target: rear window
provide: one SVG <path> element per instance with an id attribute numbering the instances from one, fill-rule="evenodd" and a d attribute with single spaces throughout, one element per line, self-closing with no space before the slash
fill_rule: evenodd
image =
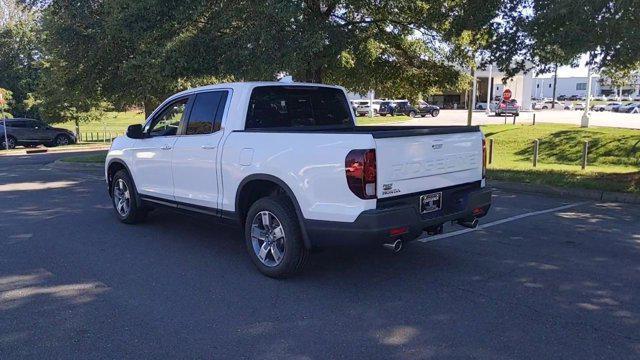
<path id="1" fill-rule="evenodd" d="M 265 86 L 255 88 L 251 94 L 245 128 L 250 129 L 273 128 L 292 128 L 326 126 L 330 127 L 352 125 L 351 110 L 343 91 L 332 88 L 303 86 L 305 87 L 285 86 Z"/>

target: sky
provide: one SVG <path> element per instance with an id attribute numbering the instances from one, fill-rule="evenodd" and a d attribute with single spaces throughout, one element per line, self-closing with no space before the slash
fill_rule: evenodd
<path id="1" fill-rule="evenodd" d="M 588 59 L 588 55 L 585 54 L 581 56 L 580 62 L 580 66 L 573 68 L 569 66 L 562 66 L 558 68 L 558 78 L 571 77 L 586 77 L 588 73 L 588 69 L 585 65 Z M 541 78 L 551 78 L 553 75 L 553 73 L 543 74 L 537 77 Z"/>

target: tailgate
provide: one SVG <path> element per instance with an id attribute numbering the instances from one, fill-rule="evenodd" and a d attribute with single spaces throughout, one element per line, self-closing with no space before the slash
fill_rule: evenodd
<path id="1" fill-rule="evenodd" d="M 447 134 L 376 138 L 377 188 L 378 199 L 415 193 L 482 180 L 482 133 L 477 131 Z"/>

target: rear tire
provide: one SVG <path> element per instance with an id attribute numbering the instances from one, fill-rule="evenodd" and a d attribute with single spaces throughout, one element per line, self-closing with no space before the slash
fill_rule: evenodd
<path id="1" fill-rule="evenodd" d="M 4 134 L 0 133 L 0 139 L 1 137 L 0 144 L 0 149 L 4 149 L 6 150 L 11 149 L 15 149 L 16 145 L 17 145 L 17 140 L 12 136 L 7 136 L 7 143 L 5 143 L 5 141 Z M 7 145 L 8 142 L 8 147 Z"/>
<path id="2" fill-rule="evenodd" d="M 245 244 L 251 260 L 261 273 L 271 278 L 286 278 L 300 273 L 307 261 L 309 253 L 303 242 L 302 233 L 295 210 L 289 199 L 284 196 L 272 196 L 258 199 L 250 208 L 245 219 Z"/>
<path id="3" fill-rule="evenodd" d="M 119 170 L 113 177 L 111 188 L 111 194 L 112 202 L 116 215 L 121 222 L 128 224 L 134 224 L 143 221 L 146 217 L 148 212 L 145 208 L 138 206 L 136 196 L 136 191 L 132 180 L 126 170 Z"/>
<path id="4" fill-rule="evenodd" d="M 409 117 L 414 118 L 416 117 L 417 113 L 413 111 L 412 110 L 409 114 Z"/>

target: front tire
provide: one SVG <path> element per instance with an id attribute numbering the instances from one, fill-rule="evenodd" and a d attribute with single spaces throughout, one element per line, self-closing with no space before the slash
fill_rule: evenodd
<path id="1" fill-rule="evenodd" d="M 412 110 L 409 114 L 409 117 L 414 118 L 416 117 L 417 113 L 413 111 Z"/>
<path id="2" fill-rule="evenodd" d="M 258 199 L 250 208 L 245 219 L 245 241 L 247 250 L 252 261 L 261 273 L 271 278 L 287 278 L 301 272 L 308 258 L 309 250 L 304 246 L 302 234 L 295 210 L 287 197 L 278 196 Z"/>
<path id="3" fill-rule="evenodd" d="M 128 224 L 134 224 L 142 221 L 146 218 L 147 212 L 144 208 L 138 206 L 136 199 L 135 187 L 128 173 L 124 170 L 119 170 L 114 176 L 112 181 L 111 190 L 112 204 L 113 204 L 116 215 L 121 222 Z"/>
<path id="4" fill-rule="evenodd" d="M 57 135 L 54 139 L 53 142 L 51 142 L 49 146 L 53 147 L 64 146 L 68 145 L 72 142 L 69 136 L 63 134 L 59 134 L 61 135 Z"/>
<path id="5" fill-rule="evenodd" d="M 436 109 L 432 111 L 431 114 L 432 117 L 437 117 L 439 115 L 439 111 L 440 110 Z"/>

